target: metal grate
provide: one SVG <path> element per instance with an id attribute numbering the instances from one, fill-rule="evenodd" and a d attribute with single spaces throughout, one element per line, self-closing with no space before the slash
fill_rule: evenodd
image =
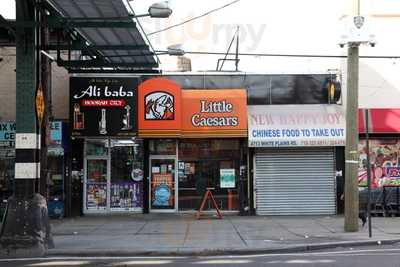
<path id="1" fill-rule="evenodd" d="M 336 210 L 334 164 L 334 153 L 332 148 L 310 149 L 281 149 L 277 150 L 260 150 L 255 155 L 255 170 L 256 206 L 257 214 L 262 215 L 328 215 L 335 214 Z"/>

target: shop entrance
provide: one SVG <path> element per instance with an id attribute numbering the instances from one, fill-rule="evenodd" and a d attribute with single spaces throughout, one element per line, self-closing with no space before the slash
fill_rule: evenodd
<path id="1" fill-rule="evenodd" d="M 142 144 L 141 140 L 133 139 L 93 139 L 85 141 L 84 188 L 84 213 L 91 213 L 118 212 L 127 212 L 142 211 L 143 173 L 143 157 Z"/>
<path id="2" fill-rule="evenodd" d="M 149 187 L 150 197 L 150 210 L 153 212 L 175 212 L 177 209 L 177 191 L 176 166 L 176 156 L 170 155 L 169 156 L 165 155 L 160 156 L 156 155 L 152 155 L 149 160 L 149 164 L 150 168 L 149 172 L 150 174 L 150 183 Z"/>
<path id="3" fill-rule="evenodd" d="M 86 196 L 85 201 L 85 212 L 106 212 L 108 205 L 108 184 L 109 178 L 108 169 L 109 162 L 108 158 L 94 157 L 88 157 L 85 163 L 86 171 L 85 176 L 86 176 L 84 188 L 85 191 L 84 195 Z"/>

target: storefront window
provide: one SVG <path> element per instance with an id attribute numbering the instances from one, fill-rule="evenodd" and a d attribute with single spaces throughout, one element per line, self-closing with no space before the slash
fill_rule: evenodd
<path id="1" fill-rule="evenodd" d="M 151 140 L 149 144 L 149 146 L 150 154 L 157 155 L 175 155 L 176 153 L 176 141 L 174 140 Z"/>
<path id="2" fill-rule="evenodd" d="M 141 209 L 143 201 L 142 199 L 143 183 L 143 145 L 141 140 L 111 140 L 111 187 L 110 194 L 111 201 L 110 203 L 111 211 L 131 211 L 137 209 Z"/>
<path id="3" fill-rule="evenodd" d="M 108 140 L 104 140 L 100 139 L 98 140 L 87 140 L 86 143 L 86 155 L 89 156 L 107 156 L 108 152 Z"/>
<path id="4" fill-rule="evenodd" d="M 49 199 L 51 200 L 55 199 L 56 200 L 63 200 L 63 157 L 49 156 L 47 161 L 49 173 L 48 186 L 49 190 L 48 195 L 49 193 Z"/>
<path id="5" fill-rule="evenodd" d="M 58 156 L 54 153 L 50 155 L 48 154 L 47 167 L 49 172 L 48 175 L 47 185 L 48 189 L 48 212 L 50 217 L 55 218 L 60 218 L 64 216 L 64 179 L 63 181 L 64 174 L 63 170 L 64 168 L 63 159 L 64 161 L 63 155 L 58 155 Z M 61 146 L 57 151 L 63 150 Z"/>
<path id="6" fill-rule="evenodd" d="M 87 197 L 86 201 L 88 210 L 105 210 L 107 206 L 107 160 L 103 159 L 88 159 L 87 162 L 87 182 L 86 193 Z"/>
<path id="7" fill-rule="evenodd" d="M 175 159 L 151 159 L 151 209 L 155 209 L 174 210 L 175 208 L 175 178 L 174 180 L 175 172 Z"/>
<path id="8" fill-rule="evenodd" d="M 178 178 L 179 184 L 179 207 L 181 210 L 190 209 L 198 209 L 206 188 L 211 190 L 220 208 L 226 210 L 234 210 L 238 209 L 238 185 L 240 162 L 240 141 L 236 139 L 199 139 L 193 140 L 185 139 L 180 141 L 179 146 Z"/>
<path id="9" fill-rule="evenodd" d="M 400 186 L 400 139 L 373 139 L 369 141 L 370 166 L 371 170 L 371 185 L 372 189 L 381 188 L 385 186 Z M 367 164 L 366 141 L 361 139 L 358 146 L 359 152 L 359 158 L 358 179 L 359 187 L 367 187 Z"/>

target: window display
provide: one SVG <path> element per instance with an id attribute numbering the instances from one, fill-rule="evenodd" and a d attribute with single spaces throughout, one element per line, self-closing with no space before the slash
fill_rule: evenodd
<path id="1" fill-rule="evenodd" d="M 238 188 L 240 153 L 240 142 L 236 139 L 182 139 L 179 144 L 178 181 L 179 181 L 178 198 L 180 210 L 197 209 L 205 192 L 204 188 L 211 190 L 220 208 L 226 210 L 234 210 L 238 209 Z M 206 209 L 211 207 L 207 206 Z"/>
<path id="2" fill-rule="evenodd" d="M 382 139 L 378 140 L 370 140 L 369 143 L 370 154 L 371 174 L 371 188 L 373 189 L 388 185 L 393 186 L 400 186 L 400 140 L 396 139 Z M 367 187 L 367 165 L 366 142 L 364 139 L 359 142 L 359 152 L 360 158 L 359 162 L 358 177 L 359 187 Z"/>
<path id="3" fill-rule="evenodd" d="M 137 142 L 126 140 L 111 140 L 112 147 L 111 150 L 111 189 L 110 193 L 111 195 L 110 206 L 112 211 L 131 211 L 141 209 L 143 201 L 142 202 L 143 180 L 143 166 L 142 141 L 135 141 Z"/>
<path id="4" fill-rule="evenodd" d="M 107 160 L 99 160 L 87 160 L 87 187 L 86 191 L 87 199 L 87 210 L 105 210 L 107 206 Z"/>
<path id="5" fill-rule="evenodd" d="M 175 185 L 174 181 L 175 171 L 175 159 L 151 159 L 151 209 L 175 209 Z"/>
<path id="6" fill-rule="evenodd" d="M 118 212 L 141 211 L 143 206 L 143 179 L 144 175 L 143 168 L 143 143 L 142 139 L 131 138 L 127 139 L 122 139 L 86 140 L 86 211 L 113 211 Z"/>
<path id="7" fill-rule="evenodd" d="M 108 154 L 108 140 L 104 140 L 100 139 L 98 140 L 92 139 L 94 140 L 87 140 L 86 143 L 86 155 L 89 156 L 107 156 Z"/>

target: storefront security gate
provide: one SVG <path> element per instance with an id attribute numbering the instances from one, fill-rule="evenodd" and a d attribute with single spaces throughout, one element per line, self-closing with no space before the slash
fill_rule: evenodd
<path id="1" fill-rule="evenodd" d="M 330 215 L 335 214 L 336 210 L 335 203 L 335 189 L 334 152 L 333 148 L 303 149 L 305 148 L 293 149 L 265 149 L 256 151 L 254 158 L 255 174 L 254 179 L 255 183 L 256 211 L 258 215 Z"/>

